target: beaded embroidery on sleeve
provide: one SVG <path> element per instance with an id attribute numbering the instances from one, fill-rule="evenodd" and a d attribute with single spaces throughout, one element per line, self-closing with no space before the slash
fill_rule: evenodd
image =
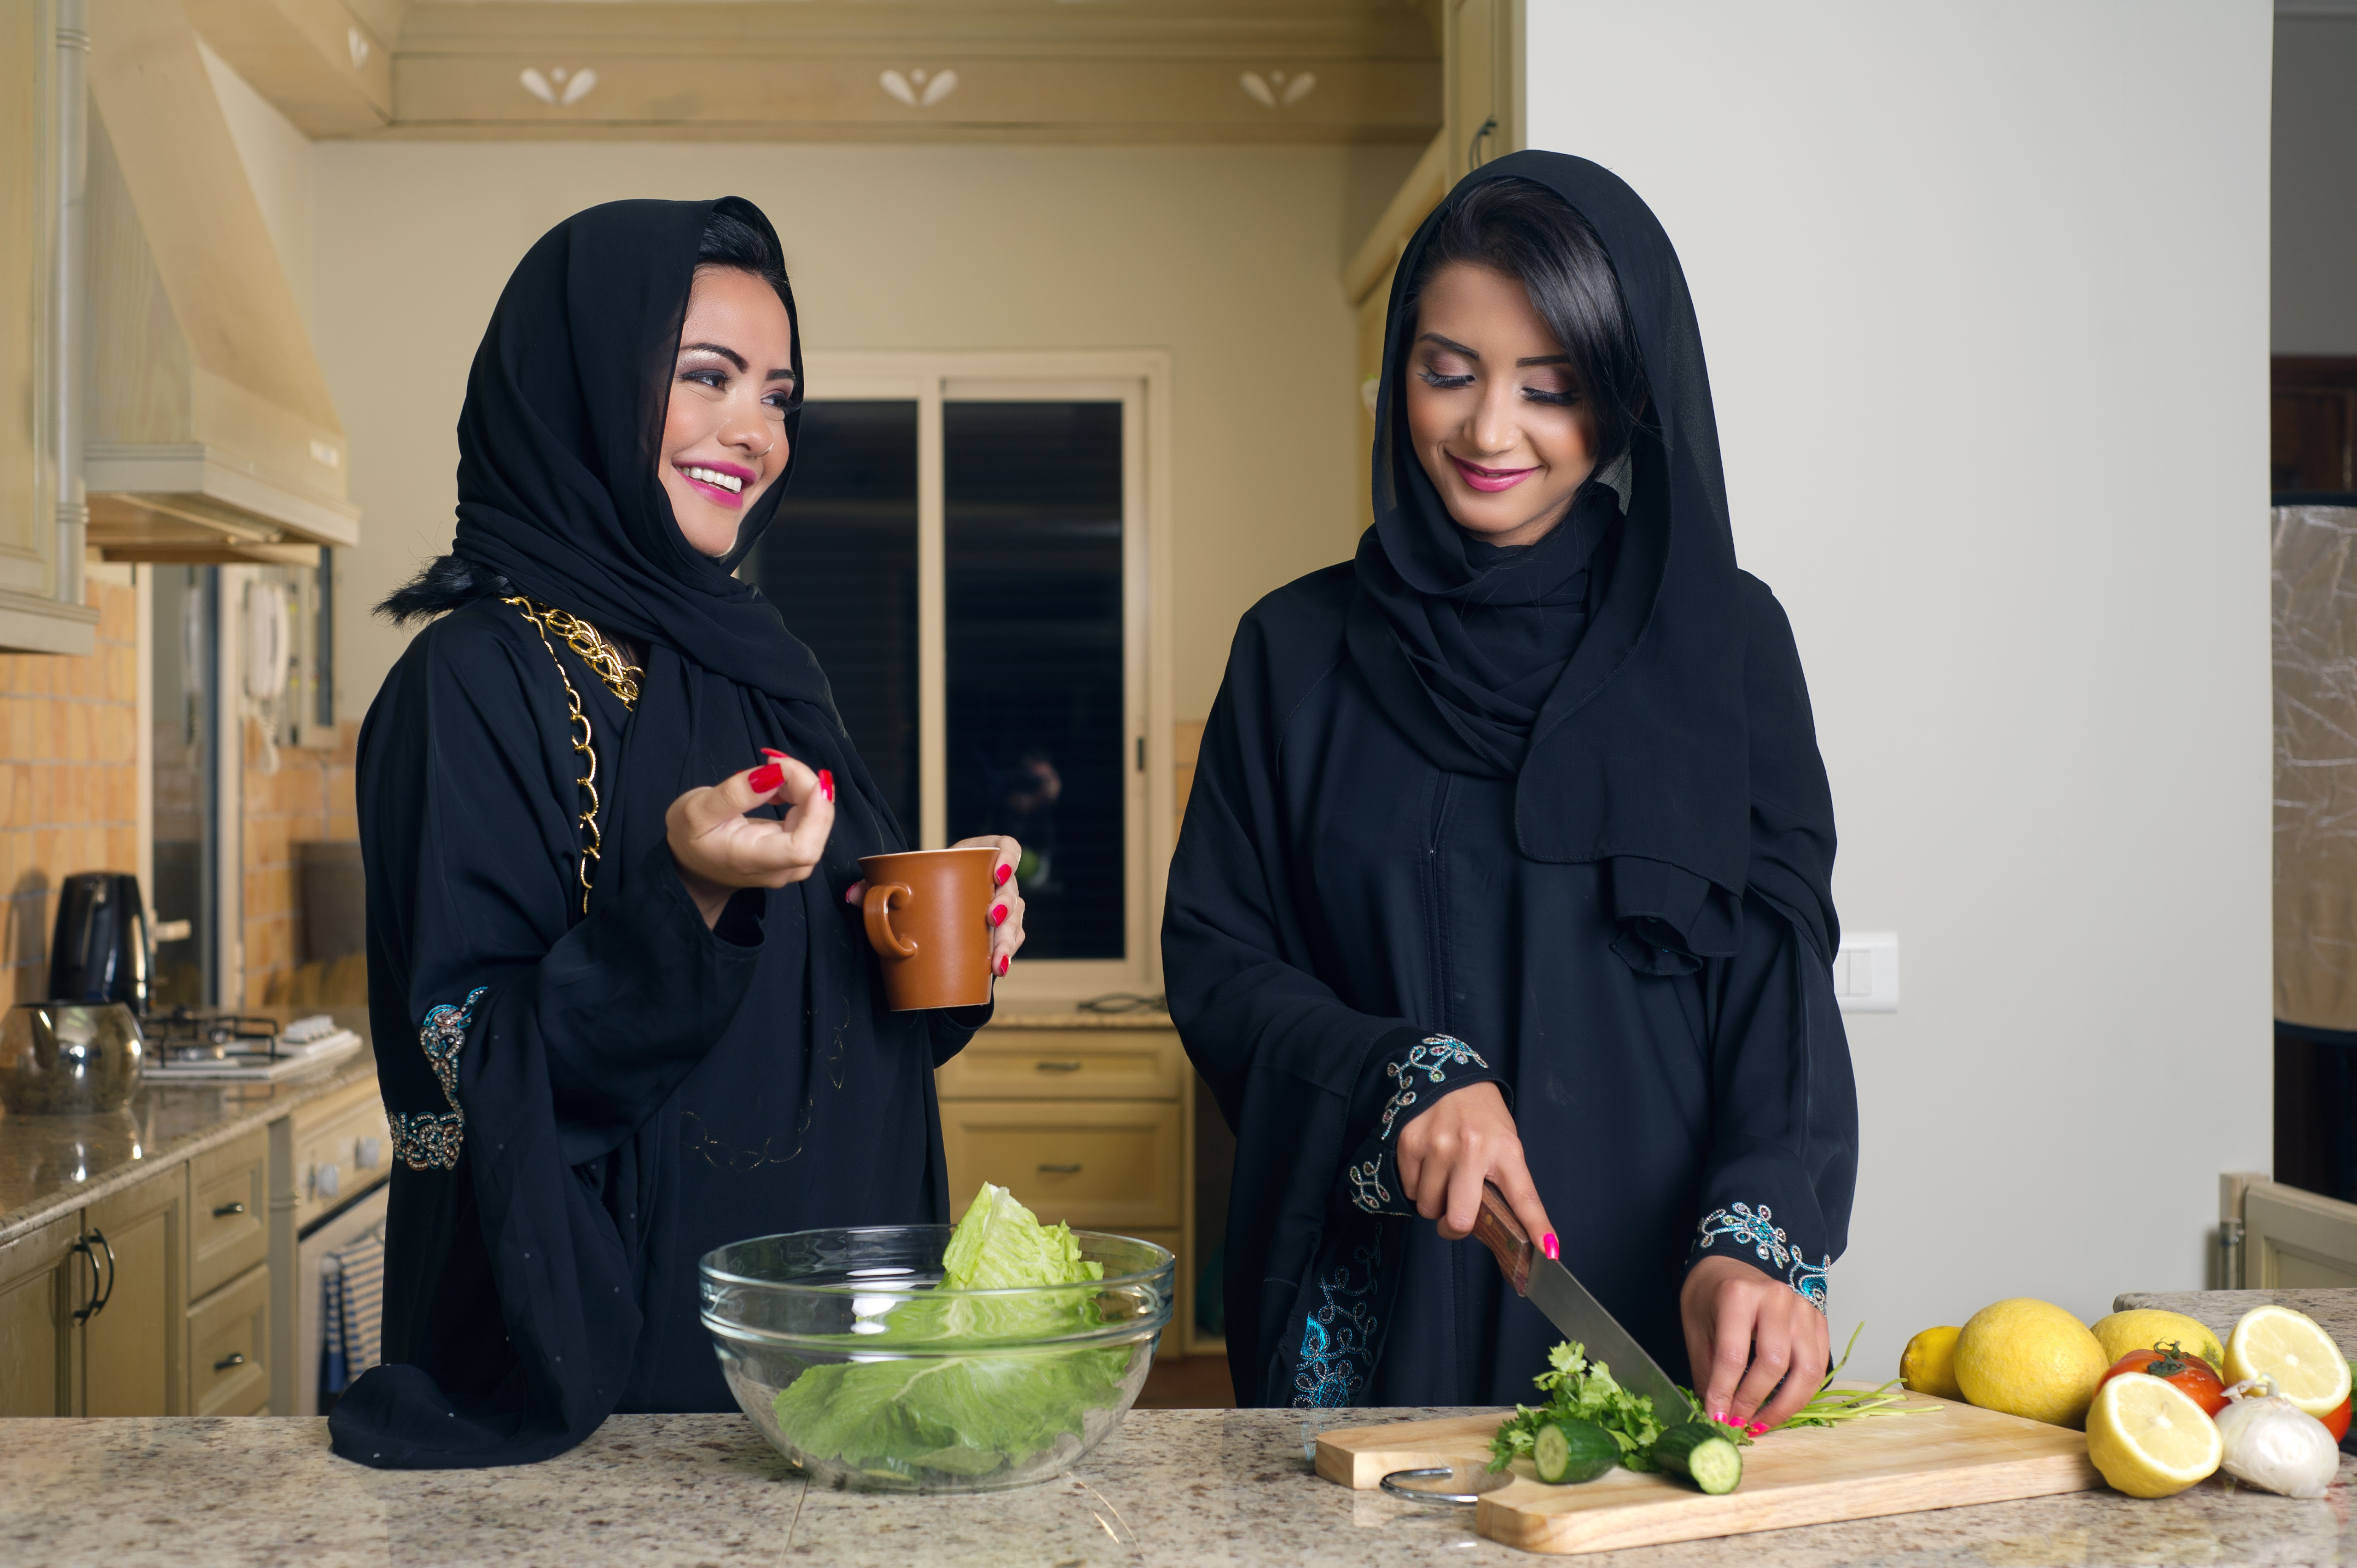
<path id="1" fill-rule="evenodd" d="M 1431 1085 L 1446 1082 L 1448 1066 L 1476 1065 L 1487 1071 L 1488 1063 L 1462 1041 L 1445 1035 L 1437 1035 L 1412 1047 L 1403 1061 L 1387 1065 L 1385 1071 L 1400 1084 L 1383 1109 L 1380 1122 L 1382 1141 L 1389 1142 L 1400 1112 L 1417 1103 L 1418 1096 L 1414 1079 L 1420 1071 Z"/>
<path id="2" fill-rule="evenodd" d="M 414 1170 L 456 1168 L 461 1147 L 464 1120 L 457 1091 L 457 1061 L 470 1025 L 473 1006 L 488 988 L 477 987 L 461 1004 L 441 1004 L 428 1011 L 420 1032 L 420 1045 L 451 1109 L 446 1113 L 393 1113 L 388 1117 L 395 1154 Z"/>
<path id="3" fill-rule="evenodd" d="M 1749 1243 L 1760 1262 L 1772 1262 L 1783 1274 L 1784 1282 L 1823 1313 L 1827 1311 L 1827 1279 L 1831 1261 L 1828 1254 L 1821 1263 L 1811 1264 L 1782 1228 L 1773 1225 L 1771 1209 L 1763 1204 L 1755 1211 L 1745 1203 L 1738 1202 L 1707 1215 L 1700 1223 L 1695 1253 L 1709 1251 L 1719 1236 L 1732 1237 L 1737 1250 Z"/>

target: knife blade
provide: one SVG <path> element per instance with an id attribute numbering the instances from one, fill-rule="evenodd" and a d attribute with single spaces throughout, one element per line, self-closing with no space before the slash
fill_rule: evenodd
<path id="1" fill-rule="evenodd" d="M 1691 1404 L 1676 1384 L 1640 1344 L 1561 1262 L 1537 1253 L 1500 1190 L 1487 1182 L 1472 1234 L 1491 1250 L 1509 1283 L 1535 1305 L 1565 1338 L 1581 1345 L 1588 1360 L 1606 1364 L 1613 1380 L 1632 1395 L 1652 1397 L 1655 1417 L 1665 1428 L 1693 1418 Z"/>

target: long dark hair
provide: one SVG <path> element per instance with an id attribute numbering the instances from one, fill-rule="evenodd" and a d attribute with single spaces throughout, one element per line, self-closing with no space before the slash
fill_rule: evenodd
<path id="1" fill-rule="evenodd" d="M 1610 258 L 1590 222 L 1549 188 L 1516 177 L 1488 181 L 1468 189 L 1442 216 L 1419 255 L 1405 304 L 1411 317 L 1426 288 L 1443 268 L 1458 262 L 1479 265 L 1517 279 L 1566 355 L 1592 421 L 1596 467 L 1599 474 L 1624 454 L 1646 413 L 1647 395 L 1643 360 Z"/>
<path id="2" fill-rule="evenodd" d="M 413 578 L 386 596 L 374 609 L 399 626 L 446 613 L 482 596 L 511 594 L 511 586 L 505 577 L 454 553 L 430 559 Z M 791 297 L 782 256 L 765 230 L 732 211 L 730 200 L 724 200 L 714 208 L 699 240 L 695 268 L 718 267 L 747 272 L 770 285 L 791 311 Z"/>

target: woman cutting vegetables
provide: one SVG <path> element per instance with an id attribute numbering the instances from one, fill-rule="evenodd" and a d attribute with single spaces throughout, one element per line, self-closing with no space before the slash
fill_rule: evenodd
<path id="1" fill-rule="evenodd" d="M 1816 1391 L 1827 1365 L 1826 1269 L 1844 1248 L 1857 1157 L 1855 1090 L 1828 967 L 1836 942 L 1832 808 L 1791 628 L 1769 589 L 1737 568 L 1698 328 L 1674 251 L 1649 209 L 1619 177 L 1582 159 L 1532 151 L 1501 157 L 1466 178 L 1420 230 L 1394 273 L 1373 450 L 1374 517 L 1354 560 L 1280 588 L 1244 617 L 1209 724 L 1169 885 L 1163 947 L 1173 1016 L 1239 1141 L 1225 1262 L 1228 1346 L 1244 1404 L 1500 1405 L 1526 1400 L 1557 1336 L 1469 1236 L 1486 1181 L 1665 1367 L 1687 1366 L 1706 1412 L 1738 1424 L 1777 1424 Z"/>

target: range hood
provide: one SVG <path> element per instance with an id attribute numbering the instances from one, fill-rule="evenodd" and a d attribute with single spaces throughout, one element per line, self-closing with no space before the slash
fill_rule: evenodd
<path id="1" fill-rule="evenodd" d="M 321 545 L 357 545 L 359 511 L 346 498 L 345 439 L 293 294 L 182 7 L 97 0 L 91 5 L 87 220 L 88 350 L 83 457 L 90 511 L 88 545 L 113 562 L 315 564 Z"/>

